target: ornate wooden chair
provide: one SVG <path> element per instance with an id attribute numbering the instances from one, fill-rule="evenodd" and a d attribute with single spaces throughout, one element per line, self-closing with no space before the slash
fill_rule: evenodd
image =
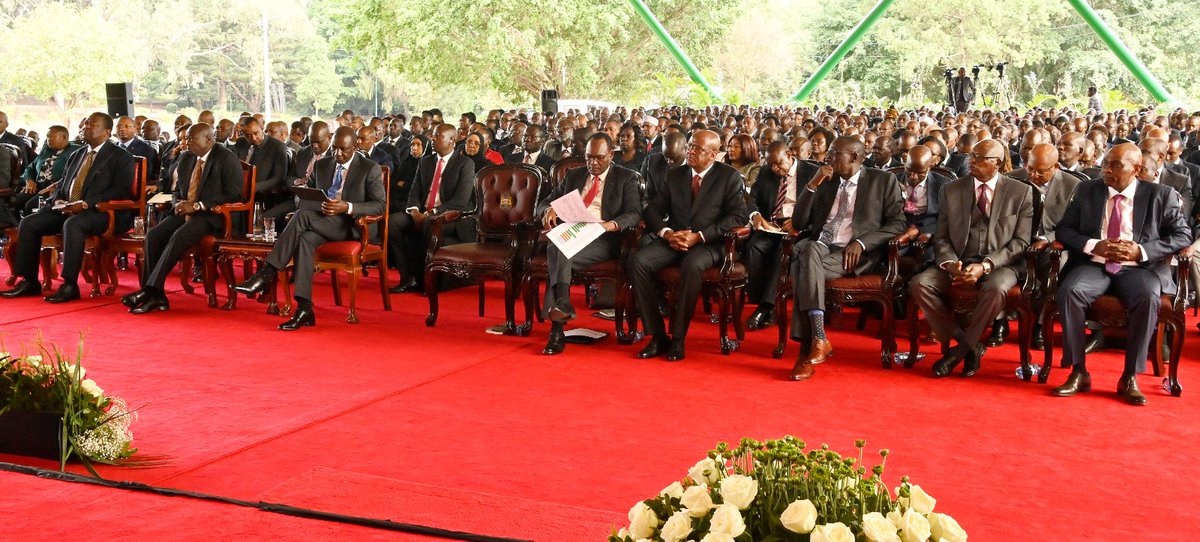
<path id="1" fill-rule="evenodd" d="M 379 270 L 379 279 L 384 309 L 391 312 L 390 296 L 386 276 L 388 232 L 388 204 L 390 200 L 390 168 L 382 167 L 382 177 L 386 194 L 383 214 L 359 217 L 355 221 L 360 233 L 358 240 L 325 243 L 318 247 L 315 256 L 316 265 L 318 272 L 327 270 L 331 272 L 335 305 L 341 306 L 342 300 L 339 279 L 339 271 L 347 273 L 349 280 L 349 310 L 347 322 L 353 324 L 359 321 L 356 312 L 356 301 L 359 278 L 365 265 L 375 265 Z M 378 224 L 379 240 L 373 240 L 370 234 L 371 224 Z"/>
<path id="2" fill-rule="evenodd" d="M 710 268 L 702 274 L 702 297 L 715 298 L 718 302 L 717 320 L 722 354 L 727 355 L 738 349 L 741 341 L 745 340 L 744 320 L 742 316 L 744 304 L 743 293 L 748 277 L 744 264 L 740 260 L 741 246 L 751 233 L 748 227 L 738 227 L 726 233 L 724 237 L 724 256 L 720 266 Z M 663 284 L 667 299 L 667 306 L 674 306 L 676 286 L 680 278 L 679 266 L 668 266 L 659 271 L 656 278 Z M 732 319 L 736 339 L 729 339 L 728 328 Z M 632 331 L 633 325 L 632 321 L 629 327 Z"/>
<path id="3" fill-rule="evenodd" d="M 1174 396 L 1180 396 L 1183 390 L 1178 380 L 1178 369 L 1183 347 L 1183 340 L 1186 328 L 1186 301 L 1191 288 L 1189 266 L 1192 255 L 1190 247 L 1182 250 L 1174 256 L 1178 263 L 1176 280 L 1177 291 L 1174 295 L 1162 294 L 1160 303 L 1157 328 L 1148 353 L 1155 376 L 1161 376 L 1161 346 L 1169 330 L 1169 375 L 1164 384 L 1167 390 Z M 1065 249 L 1061 243 L 1055 242 L 1050 245 L 1050 273 L 1043 311 L 1044 327 L 1046 335 L 1043 365 L 1038 376 L 1038 383 L 1046 383 L 1052 368 L 1053 344 L 1051 334 L 1054 322 L 1060 314 L 1056 299 L 1061 259 L 1057 257 Z M 1127 313 L 1116 296 L 1103 295 L 1094 302 L 1085 314 L 1087 320 L 1099 323 L 1106 328 L 1124 329 L 1128 326 Z M 1025 370 L 1027 381 L 1030 373 Z"/>
<path id="4" fill-rule="evenodd" d="M 515 324 L 515 303 L 521 276 L 522 250 L 528 250 L 532 236 L 539 230 L 533 214 L 545 175 L 539 167 L 521 164 L 501 164 L 487 167 L 478 172 L 475 185 L 477 208 L 475 212 L 465 213 L 449 211 L 430 219 L 431 233 L 425 268 L 425 290 L 431 308 L 426 320 L 426 326 L 434 326 L 438 316 L 438 291 L 436 279 L 439 273 L 448 273 L 460 278 L 488 276 L 505 281 L 505 334 L 527 335 L 530 327 L 523 325 L 519 330 Z M 477 242 L 442 246 L 442 230 L 446 225 L 472 216 L 476 218 Z"/>
<path id="5" fill-rule="evenodd" d="M 24 169 L 24 153 L 15 146 L 7 144 L 0 144 L 0 152 L 8 152 L 10 156 L 10 179 L 12 179 L 12 185 L 8 187 L 0 187 L 0 205 L 8 205 L 8 201 L 16 194 L 19 188 L 18 182 Z M 3 233 L 6 240 L 3 247 L 3 257 L 7 261 L 10 272 L 9 276 L 6 280 L 9 286 L 15 284 L 17 277 L 15 273 L 13 258 L 18 231 L 17 225 L 3 229 Z"/>
<path id="6" fill-rule="evenodd" d="M 880 328 L 881 358 L 884 369 L 891 369 L 897 347 L 895 337 L 895 311 L 907 297 L 908 280 L 920 266 L 916 264 L 922 259 L 920 251 L 912 255 L 902 257 L 901 251 L 918 239 L 919 233 L 914 227 L 889 240 L 883 272 L 826 280 L 826 308 L 828 312 L 837 312 L 845 305 L 876 304 L 882 312 Z M 794 233 L 786 239 L 780 253 L 783 259 L 775 303 L 776 320 L 779 336 L 773 357 L 782 359 L 789 337 L 789 300 L 794 296 L 790 269 L 793 246 L 799 235 Z M 801 344 L 802 352 L 807 352 L 811 345 Z"/>
<path id="7" fill-rule="evenodd" d="M 203 238 L 181 261 L 180 279 L 184 291 L 191 295 L 194 291 L 189 279 L 194 260 L 201 262 L 203 283 L 209 308 L 217 308 L 216 287 L 216 278 L 218 274 L 216 266 L 216 246 L 218 241 L 232 239 L 236 235 L 248 235 L 253 227 L 251 217 L 247 216 L 244 222 L 245 231 L 235 234 L 234 229 L 234 213 L 251 213 L 254 208 L 256 177 L 256 168 L 245 161 L 240 161 L 243 172 L 243 201 L 214 206 L 211 211 L 222 216 L 224 225 L 221 236 L 210 235 Z"/>

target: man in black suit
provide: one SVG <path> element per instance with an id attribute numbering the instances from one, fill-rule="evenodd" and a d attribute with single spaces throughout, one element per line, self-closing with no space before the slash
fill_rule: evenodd
<path id="1" fill-rule="evenodd" d="M 315 272 L 315 252 L 322 243 L 355 239 L 360 231 L 355 225 L 355 218 L 370 215 L 378 215 L 386 212 L 386 196 L 380 166 L 356 153 L 356 134 L 353 128 L 341 127 L 334 133 L 333 156 L 320 159 L 314 168 L 312 187 L 325 191 L 328 201 L 309 207 L 307 202 L 298 210 L 280 235 L 262 268 L 245 282 L 235 287 L 236 291 L 249 295 L 262 292 L 272 285 L 279 272 L 294 260 L 294 297 L 297 303 L 296 311 L 290 319 L 279 325 L 279 330 L 292 331 L 315 324 L 315 315 L 311 299 L 312 279 Z"/>
<path id="2" fill-rule="evenodd" d="M 189 130 L 188 153 L 182 156 L 178 165 L 179 180 L 173 192 L 173 213 L 147 232 L 143 246 L 146 262 L 143 288 L 122 298 L 122 302 L 134 314 L 168 310 L 169 306 L 163 287 L 168 275 L 183 256 L 206 236 L 219 234 L 223 227 L 222 217 L 212 211 L 216 206 L 239 201 L 243 195 L 243 172 L 235 154 L 223 146 L 215 144 L 215 133 L 211 126 L 202 123 L 193 125 Z"/>
<path id="3" fill-rule="evenodd" d="M 441 124 L 436 128 L 432 144 L 435 153 L 420 158 L 414 180 L 408 194 L 408 202 L 404 212 L 392 213 L 389 217 L 389 250 L 400 273 L 400 283 L 391 289 L 393 293 L 418 292 L 431 285 L 421 285 L 419 281 L 423 278 L 426 249 L 429 238 L 424 225 L 436 215 L 449 211 L 469 212 L 475 210 L 474 191 L 475 170 L 473 160 L 454 150 L 458 130 L 451 124 Z M 455 244 L 475 239 L 475 225 L 473 220 L 459 220 L 450 224 L 442 232 L 446 244 Z"/>
<path id="4" fill-rule="evenodd" d="M 828 161 L 798 193 L 792 219 L 792 228 L 806 233 L 795 242 L 791 272 L 794 295 L 793 338 L 810 347 L 808 352 L 800 352 L 791 373 L 791 380 L 806 380 L 813 375 L 815 366 L 825 361 L 834 350 L 824 331 L 826 280 L 865 273 L 875 268 L 885 256 L 888 240 L 904 231 L 903 199 L 898 181 L 891 172 L 861 166 L 867 155 L 866 146 L 854 137 L 844 136 L 834 140 L 828 155 Z"/>
<path id="5" fill-rule="evenodd" d="M 387 167 L 391 172 L 395 172 L 393 155 L 380 145 L 377 141 L 377 130 L 370 126 L 365 126 L 357 131 L 357 149 L 367 157 L 382 167 Z"/>
<path id="6" fill-rule="evenodd" d="M 508 163 L 508 156 L 524 152 L 523 142 L 525 133 L 528 125 L 525 122 L 517 121 L 512 124 L 511 132 L 503 139 L 504 143 L 498 150 Z"/>
<path id="7" fill-rule="evenodd" d="M 276 138 L 267 136 L 260 122 L 253 117 L 244 117 L 241 125 L 245 140 L 248 145 L 244 160 L 255 167 L 256 180 L 255 185 L 255 201 L 263 203 L 265 208 L 269 209 L 292 198 L 287 185 L 288 157 L 286 146 Z"/>
<path id="8" fill-rule="evenodd" d="M 0 143 L 13 145 L 20 149 L 23 154 L 23 162 L 27 164 L 33 161 L 35 157 L 35 151 L 30 143 L 26 138 L 7 131 L 9 124 L 9 120 L 5 112 L 0 111 Z"/>
<path id="9" fill-rule="evenodd" d="M 1091 390 L 1091 380 L 1085 364 L 1084 339 L 1085 311 L 1098 297 L 1107 293 L 1116 296 L 1128 313 L 1129 342 L 1126 347 L 1124 370 L 1117 384 L 1118 395 L 1129 404 L 1143 405 L 1147 400 L 1137 387 L 1136 374 L 1145 370 L 1145 359 L 1157 322 L 1161 294 L 1177 290 L 1169 266 L 1172 254 L 1189 245 L 1191 235 L 1176 197 L 1167 186 L 1135 180 L 1142 166 L 1141 152 L 1133 144 L 1122 144 L 1112 149 L 1105 158 L 1103 179 L 1080 183 L 1057 229 L 1057 238 L 1069 251 L 1069 260 L 1058 288 L 1057 300 L 1062 317 L 1063 361 L 1074 367 L 1065 384 L 1052 391 L 1056 396 L 1070 396 Z"/>
<path id="10" fill-rule="evenodd" d="M 973 78 L 966 76 L 966 67 L 959 67 L 957 76 L 952 78 L 949 83 L 951 103 L 954 107 L 956 112 L 960 114 L 965 113 L 970 107 L 975 97 L 975 82 Z"/>
<path id="11" fill-rule="evenodd" d="M 374 129 L 375 144 L 375 148 L 384 151 L 390 158 L 390 164 L 386 164 L 379 160 L 372 158 L 382 166 L 387 166 L 391 172 L 395 173 L 395 168 L 399 166 L 402 155 L 401 151 L 393 142 L 389 141 L 388 132 L 389 126 L 387 121 L 379 117 L 371 118 L 369 126 Z M 407 145 L 404 150 L 408 150 Z M 368 157 L 372 154 L 368 152 Z"/>
<path id="12" fill-rule="evenodd" d="M 1168 149 L 1166 155 L 1166 167 L 1180 173 L 1187 175 L 1191 181 L 1193 192 L 1193 202 L 1200 198 L 1200 165 L 1185 161 L 1181 157 L 1183 150 L 1183 140 L 1177 135 L 1172 134 L 1168 141 Z"/>
<path id="13" fill-rule="evenodd" d="M 1191 219 L 1194 203 L 1193 199 L 1194 193 L 1190 177 L 1186 174 L 1162 166 L 1166 163 L 1168 144 L 1166 140 L 1155 137 L 1141 139 L 1138 145 L 1143 157 L 1143 161 L 1147 167 L 1143 167 L 1139 174 L 1139 180 L 1159 183 L 1173 188 L 1179 196 L 1182 206 L 1183 215 L 1190 228 L 1193 223 Z"/>
<path id="14" fill-rule="evenodd" d="M 946 161 L 942 166 L 953 173 L 957 179 L 969 175 L 969 164 L 968 155 L 970 151 L 978 141 L 977 136 L 969 133 L 963 135 L 958 141 L 958 147 L 947 157 Z"/>
<path id="15" fill-rule="evenodd" d="M 669 170 L 683 164 L 686 158 L 686 152 L 687 138 L 681 133 L 677 131 L 664 135 L 666 150 L 648 155 L 643 164 L 641 173 L 645 187 L 647 203 L 660 192 L 666 191 L 666 178 Z"/>
<path id="16" fill-rule="evenodd" d="M 666 188 L 652 198 L 644 213 L 647 230 L 659 236 L 639 250 L 630 262 L 630 273 L 638 306 L 650 340 L 637 357 L 647 359 L 666 353 L 668 362 L 685 359 L 684 341 L 700 291 L 703 272 L 723 261 L 724 234 L 747 223 L 743 180 L 737 170 L 726 164 L 715 162 L 720 148 L 720 136 L 710 130 L 699 130 L 693 134 L 687 149 L 687 164 L 669 170 Z M 678 264 L 680 276 L 671 317 L 671 333 L 669 338 L 658 309 L 661 292 L 655 276 L 660 269 Z"/>
<path id="17" fill-rule="evenodd" d="M 157 150 L 137 135 L 136 125 L 132 117 L 121 117 L 116 124 L 117 145 L 129 152 L 134 156 L 146 158 L 147 173 L 149 179 L 158 179 L 159 175 L 160 162 Z"/>
<path id="18" fill-rule="evenodd" d="M 331 135 L 327 124 L 323 121 L 317 121 L 311 125 L 309 136 L 305 138 L 312 143 L 299 149 L 295 154 L 289 164 L 288 180 L 287 184 L 289 191 L 292 186 L 308 186 L 316 162 L 330 155 L 332 146 Z M 275 219 L 276 229 L 280 231 L 285 227 L 287 215 L 293 212 L 298 208 L 295 198 L 288 198 L 263 212 L 263 216 Z"/>
<path id="19" fill-rule="evenodd" d="M 95 112 L 86 121 L 82 133 L 87 147 L 78 150 L 69 157 L 63 179 L 51 199 L 56 205 L 46 205 L 20 222 L 13 267 L 15 274 L 23 279 L 13 289 L 1 294 L 5 297 L 35 296 L 41 294 L 38 273 L 43 236 L 63 234 L 63 264 L 61 276 L 63 283 L 55 293 L 44 300 L 58 304 L 80 298 L 77 280 L 81 268 L 86 237 L 102 234 L 108 225 L 108 215 L 95 210 L 98 204 L 109 201 L 131 199 L 134 165 L 132 155 L 109 142 L 113 128 L 113 118 L 104 113 Z M 115 227 L 119 232 L 127 228 L 132 219 L 122 212 Z"/>
<path id="20" fill-rule="evenodd" d="M 542 152 L 542 148 L 545 142 L 545 133 L 541 126 L 533 125 L 524 130 L 523 151 L 507 155 L 504 159 L 506 163 L 520 163 L 534 165 L 541 168 L 548 173 L 555 163 L 554 159 Z"/>
<path id="21" fill-rule="evenodd" d="M 749 298 L 757 304 L 756 310 L 747 318 L 746 327 L 751 330 L 757 330 L 774 324 L 774 306 L 782 259 L 779 253 L 786 235 L 793 231 L 791 220 L 798 193 L 798 187 L 807 182 L 815 175 L 818 168 L 808 162 L 796 159 L 789 153 L 787 144 L 776 140 L 768 145 L 765 166 L 759 171 L 758 180 L 751 188 L 748 206 L 751 227 L 753 231 L 745 245 L 745 264 L 748 274 L 747 290 Z"/>
<path id="22" fill-rule="evenodd" d="M 620 252 L 621 238 L 620 231 L 635 226 L 641 219 L 642 204 L 636 176 L 633 171 L 611 164 L 613 156 L 613 143 L 606 133 L 596 133 L 589 138 L 585 154 L 586 167 L 571 169 L 562 182 L 538 204 L 535 214 L 541 215 L 544 228 L 548 231 L 558 224 L 558 216 L 550 204 L 572 191 L 580 192 L 584 204 L 595 217 L 601 220 L 606 233 L 588 245 L 569 259 L 552 243 L 547 244 L 548 281 L 545 302 L 548 317 L 552 322 L 550 335 L 543 353 L 549 355 L 560 354 L 565 346 L 564 324 L 576 316 L 571 304 L 569 292 L 573 270 L 586 268 L 596 263 L 616 258 Z"/>

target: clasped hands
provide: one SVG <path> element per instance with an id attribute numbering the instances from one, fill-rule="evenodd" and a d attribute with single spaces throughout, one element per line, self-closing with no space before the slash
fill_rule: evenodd
<path id="1" fill-rule="evenodd" d="M 961 261 L 956 261 L 951 265 L 947 265 L 942 267 L 945 271 L 949 273 L 953 285 L 958 286 L 969 285 L 977 283 L 985 274 L 986 269 L 982 263 L 972 263 L 964 267 Z"/>
<path id="2" fill-rule="evenodd" d="M 1119 262 L 1136 262 L 1141 260 L 1141 250 L 1138 244 L 1130 240 L 1113 239 L 1111 240 L 1106 239 L 1098 242 L 1093 249 L 1093 255 L 1098 256 L 1110 261 Z"/>
<path id="3" fill-rule="evenodd" d="M 699 234 L 689 229 L 676 231 L 672 230 L 664 233 L 663 239 L 667 241 L 670 247 L 676 251 L 687 252 L 691 247 L 701 243 L 702 240 Z"/>
<path id="4" fill-rule="evenodd" d="M 542 222 L 543 229 L 546 231 L 553 229 L 560 222 L 556 212 L 553 208 L 548 208 L 543 215 Z M 605 221 L 601 223 L 606 232 L 614 232 L 619 229 L 617 223 L 614 221 Z"/>

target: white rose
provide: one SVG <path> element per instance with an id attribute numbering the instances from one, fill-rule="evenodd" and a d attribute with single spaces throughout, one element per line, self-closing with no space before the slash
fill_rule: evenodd
<path id="1" fill-rule="evenodd" d="M 647 538 L 651 536 L 660 523 L 660 521 L 653 510 L 643 502 L 638 502 L 629 512 L 628 517 L 630 524 L 629 530 L 632 538 Z"/>
<path id="2" fill-rule="evenodd" d="M 908 509 L 902 518 L 902 523 L 900 529 L 903 542 L 926 542 L 929 538 L 931 534 L 931 525 L 924 515 L 919 513 L 912 509 Z"/>
<path id="3" fill-rule="evenodd" d="M 897 529 L 885 516 L 878 512 L 873 512 L 863 516 L 863 532 L 869 542 L 901 542 L 897 534 Z"/>
<path id="4" fill-rule="evenodd" d="M 720 491 L 723 501 L 726 503 L 732 504 L 740 510 L 744 510 L 748 508 L 754 499 L 757 493 L 758 485 L 757 481 L 752 478 L 742 475 L 735 475 L 721 479 L 720 486 Z"/>
<path id="5" fill-rule="evenodd" d="M 719 533 L 712 533 L 710 532 L 703 537 L 699 542 L 734 542 L 734 538 L 728 535 Z"/>
<path id="6" fill-rule="evenodd" d="M 800 534 L 809 533 L 813 531 L 817 517 L 817 511 L 813 503 L 807 499 L 795 501 L 788 506 L 781 515 L 781 522 L 784 527 L 790 531 Z"/>
<path id="7" fill-rule="evenodd" d="M 685 540 L 692 531 L 692 519 L 685 510 L 681 510 L 672 515 L 664 524 L 660 532 L 660 536 L 664 542 L 679 542 Z"/>
<path id="8" fill-rule="evenodd" d="M 86 379 L 81 382 L 81 387 L 84 392 L 94 397 L 98 398 L 103 396 L 103 391 L 92 379 Z"/>
<path id="9" fill-rule="evenodd" d="M 933 513 L 928 516 L 928 520 L 930 527 L 931 537 L 936 540 L 948 542 L 966 542 L 968 537 L 967 534 L 953 518 L 946 514 Z"/>
<path id="10" fill-rule="evenodd" d="M 702 485 L 692 486 L 686 489 L 681 498 L 681 506 L 687 509 L 688 513 L 693 517 L 704 517 L 713 506 L 713 502 L 709 494 L 707 485 L 701 484 Z"/>
<path id="11" fill-rule="evenodd" d="M 682 497 L 684 493 L 684 489 L 681 483 L 677 481 L 661 490 L 659 496 L 665 495 L 677 499 Z"/>
<path id="12" fill-rule="evenodd" d="M 842 523 L 839 522 L 830 524 L 815 526 L 810 536 L 810 542 L 855 542 L 855 537 L 851 530 Z"/>
<path id="13" fill-rule="evenodd" d="M 711 458 L 705 458 L 694 465 L 688 472 L 688 476 L 697 484 L 711 484 L 717 482 L 721 478 L 719 470 L 719 465 Z"/>
<path id="14" fill-rule="evenodd" d="M 909 503 L 909 507 L 922 514 L 931 514 L 936 504 L 936 500 L 921 489 L 921 487 L 913 484 L 909 489 L 910 494 Z"/>
<path id="15" fill-rule="evenodd" d="M 887 514 L 887 518 L 893 525 L 897 530 L 902 530 L 904 523 L 903 515 L 899 511 L 893 510 Z"/>
<path id="16" fill-rule="evenodd" d="M 631 535 L 630 534 L 627 528 L 622 528 L 618 530 L 617 535 L 618 538 L 623 539 L 627 538 Z"/>
<path id="17" fill-rule="evenodd" d="M 733 504 L 722 504 L 716 508 L 710 523 L 710 533 L 726 534 L 735 538 L 739 536 L 744 532 L 746 527 L 740 511 Z"/>

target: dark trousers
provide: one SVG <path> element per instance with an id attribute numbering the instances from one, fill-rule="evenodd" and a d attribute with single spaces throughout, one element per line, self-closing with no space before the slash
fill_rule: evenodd
<path id="1" fill-rule="evenodd" d="M 969 324 L 964 328 L 958 324 L 948 298 L 951 283 L 950 274 L 938 267 L 930 267 L 914 277 L 910 283 L 910 291 L 934 332 L 941 340 L 948 341 L 951 337 L 960 345 L 974 349 L 978 344 L 983 331 L 995 320 L 1005 306 L 1007 293 L 1017 283 L 1018 277 L 1015 271 L 1008 267 L 1000 267 L 982 277 L 976 284 L 979 289 L 976 306 L 969 319 Z"/>
<path id="2" fill-rule="evenodd" d="M 794 244 L 790 273 L 793 290 L 793 307 L 791 319 L 791 336 L 794 340 L 807 341 L 811 338 L 811 320 L 808 314 L 810 310 L 825 310 L 825 280 L 839 278 L 846 275 L 843 269 L 843 248 L 832 249 L 822 243 L 808 239 L 801 239 Z"/>
<path id="3" fill-rule="evenodd" d="M 43 236 L 63 234 L 62 267 L 61 278 L 68 284 L 76 284 L 82 266 L 83 254 L 87 237 L 101 235 L 108 226 L 108 216 L 90 209 L 70 217 L 55 211 L 48 211 L 35 213 L 21 220 L 13 262 L 15 274 L 32 282 L 38 282 L 38 271 Z"/>
<path id="4" fill-rule="evenodd" d="M 406 211 L 390 213 L 388 220 L 388 251 L 394 267 L 399 270 L 402 283 L 412 280 L 420 282 L 424 275 L 424 268 L 432 224 L 427 219 L 420 228 Z M 474 219 L 464 219 L 448 225 L 442 229 L 443 245 L 451 245 L 475 240 L 476 236 Z"/>
<path id="5" fill-rule="evenodd" d="M 1128 314 L 1128 340 L 1126 348 L 1124 373 L 1129 376 L 1144 371 L 1150 343 L 1157 325 L 1162 283 L 1155 271 L 1137 267 L 1123 267 L 1115 276 L 1106 273 L 1102 265 L 1088 261 L 1072 269 L 1059 284 L 1056 300 L 1059 306 L 1063 339 L 1063 360 L 1073 366 L 1083 366 L 1085 359 L 1085 311 L 1096 299 L 1105 294 L 1116 296 Z"/>
<path id="6" fill-rule="evenodd" d="M 265 218 L 272 218 L 275 222 L 275 229 L 277 233 L 282 231 L 286 227 L 287 221 L 287 215 L 294 212 L 298 209 L 295 198 L 290 198 L 271 207 L 266 209 L 262 216 Z"/>
<path id="7" fill-rule="evenodd" d="M 744 261 L 748 274 L 747 292 L 751 301 L 757 304 L 774 304 L 778 288 L 779 275 L 782 263 L 781 252 L 784 236 L 756 231 L 747 240 L 744 251 Z"/>
<path id="8" fill-rule="evenodd" d="M 697 245 L 682 253 L 671 248 L 666 240 L 658 238 L 638 251 L 630 261 L 629 270 L 640 313 L 646 328 L 647 334 L 664 338 L 665 328 L 658 307 L 661 296 L 659 285 L 655 277 L 658 271 L 669 266 L 678 265 L 680 277 L 675 292 L 675 302 L 671 315 L 671 336 L 679 341 L 685 338 L 702 286 L 702 275 L 704 271 L 719 264 L 722 258 L 722 247 L 720 243 L 709 243 Z"/>
<path id="9" fill-rule="evenodd" d="M 554 292 L 556 284 L 571 284 L 573 271 L 585 269 L 597 263 L 616 258 L 619 254 L 621 237 L 618 232 L 608 232 L 595 240 L 569 259 L 552 243 L 548 243 L 546 251 L 547 255 L 548 278 L 544 305 L 544 310 L 548 311 L 557 302 Z"/>
<path id="10" fill-rule="evenodd" d="M 315 272 L 315 253 L 318 247 L 325 243 L 352 239 L 353 223 L 348 215 L 327 216 L 311 209 L 299 209 L 278 238 L 266 262 L 276 269 L 285 269 L 289 262 L 294 262 L 294 298 L 311 301 L 312 279 Z"/>
<path id="11" fill-rule="evenodd" d="M 208 235 L 217 235 L 223 229 L 223 221 L 221 217 L 207 212 L 194 213 L 191 220 L 185 220 L 184 216 L 174 215 L 168 216 L 147 232 L 144 244 L 146 277 L 144 281 L 144 286 L 162 290 L 169 273 L 190 249 Z"/>

